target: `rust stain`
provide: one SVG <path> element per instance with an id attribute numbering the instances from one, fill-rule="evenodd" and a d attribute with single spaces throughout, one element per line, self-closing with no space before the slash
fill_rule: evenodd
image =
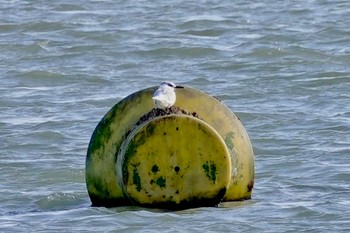
<path id="1" fill-rule="evenodd" d="M 254 181 L 250 181 L 247 186 L 248 193 L 249 192 L 251 192 L 253 188 L 254 184 Z"/>

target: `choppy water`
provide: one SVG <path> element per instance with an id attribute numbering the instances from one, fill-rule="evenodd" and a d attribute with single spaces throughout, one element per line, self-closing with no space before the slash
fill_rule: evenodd
<path id="1" fill-rule="evenodd" d="M 0 2 L 0 232 L 131 232 L 135 231 L 168 232 L 350 232 L 350 2 L 346 0 L 268 1 L 42 1 L 13 1 Z M 200 208 L 174 212 L 128 207 L 106 209 L 90 207 L 90 201 L 86 191 L 84 174 L 86 149 L 91 135 L 99 120 L 120 99 L 142 88 L 157 85 L 165 79 L 206 91 L 221 98 L 225 104 L 241 118 L 251 138 L 256 157 L 256 179 L 252 200 L 236 203 L 226 203 L 218 208 Z"/>

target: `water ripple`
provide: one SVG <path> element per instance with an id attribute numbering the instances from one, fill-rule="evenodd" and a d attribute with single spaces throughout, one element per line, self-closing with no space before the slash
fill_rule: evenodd
<path id="1" fill-rule="evenodd" d="M 300 4 L 294 1 L 261 2 L 241 1 L 209 1 L 200 3 L 177 0 L 169 2 L 163 1 L 91 1 L 87 2 L 49 1 L 13 1 L 3 2 L 0 6 L 0 111 L 0 169 L 1 173 L 0 194 L 0 231 L 17 232 L 46 231 L 51 232 L 74 231 L 89 232 L 141 231 L 164 232 L 219 232 L 295 232 L 299 231 L 322 232 L 347 232 L 349 228 L 349 195 L 350 111 L 349 26 L 349 3 L 345 1 L 307 1 Z M 113 105 L 126 96 L 144 87 L 157 85 L 164 80 L 171 80 L 177 83 L 194 87 L 218 97 L 241 119 L 252 141 L 256 158 L 256 176 L 253 199 L 245 202 L 224 203 L 217 208 L 200 208 L 173 212 L 135 207 L 105 208 L 91 207 L 85 184 L 85 156 L 90 137 L 99 120 Z"/>

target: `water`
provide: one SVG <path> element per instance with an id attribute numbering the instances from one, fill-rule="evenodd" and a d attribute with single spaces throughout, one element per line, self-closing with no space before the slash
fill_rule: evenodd
<path id="1" fill-rule="evenodd" d="M 350 39 L 350 1 L 320 1 L 207 1 L 203 2 L 173 1 L 1 1 L 0 8 L 0 184 L 0 232 L 131 232 L 136 231 L 167 232 L 350 232 Z M 241 118 L 251 138 L 256 157 L 256 178 L 252 200 L 235 203 L 223 203 L 219 208 L 201 208 L 172 212 L 134 207 L 104 208 L 92 208 L 86 189 L 84 175 L 86 151 L 92 132 L 103 115 L 117 102 L 126 96 L 145 87 L 157 85 L 164 79 L 203 90 L 222 99 L 225 104 Z"/>

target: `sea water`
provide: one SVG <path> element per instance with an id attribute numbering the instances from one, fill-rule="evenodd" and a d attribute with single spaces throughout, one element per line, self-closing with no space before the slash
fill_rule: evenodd
<path id="1" fill-rule="evenodd" d="M 345 0 L 227 1 L 122 1 L 47 1 L 39 0 L 27 1 L 1 1 L 0 10 L 0 232 L 350 232 L 350 2 Z M 91 135 L 98 122 L 111 107 L 123 98 L 134 92 L 147 87 L 158 85 L 165 80 L 199 89 L 218 97 L 240 118 L 250 137 L 254 149 L 256 174 L 252 200 L 222 203 L 219 207 L 169 211 L 131 207 L 118 207 L 114 208 L 92 207 L 85 185 L 85 157 Z"/>

